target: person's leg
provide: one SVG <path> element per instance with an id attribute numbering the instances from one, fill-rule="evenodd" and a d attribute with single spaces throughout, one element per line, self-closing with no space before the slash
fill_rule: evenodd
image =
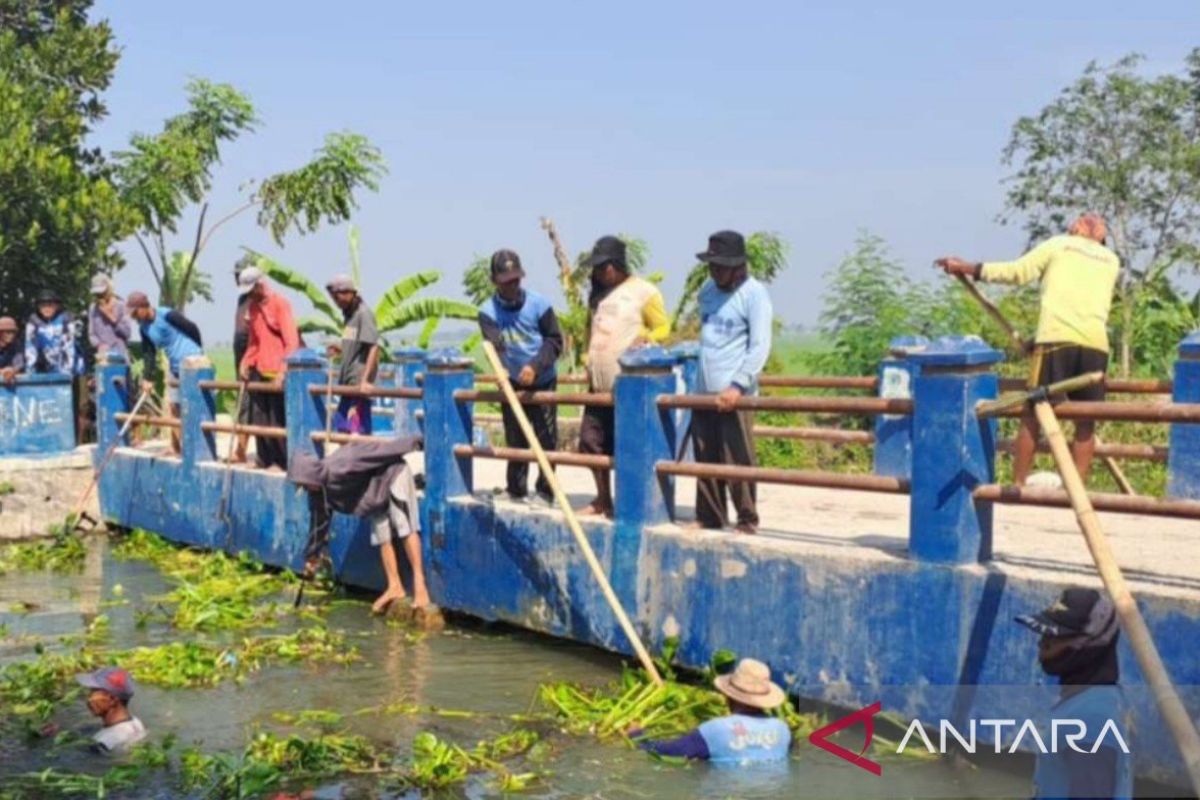
<path id="1" fill-rule="evenodd" d="M 605 412 L 612 412 L 612 408 L 587 407 L 581 420 L 579 449 L 581 453 L 603 455 L 612 453 L 611 427 L 605 417 Z M 597 489 L 597 496 L 593 501 L 578 510 L 584 514 L 600 514 L 610 517 L 614 511 L 611 493 L 611 482 L 609 470 L 592 470 Z"/>
<path id="2" fill-rule="evenodd" d="M 752 467 L 758 466 L 752 432 L 753 420 L 753 412 L 744 411 L 721 415 L 723 426 L 722 436 L 723 454 L 729 464 Z M 756 505 L 756 483 L 752 481 L 728 481 L 729 491 L 738 516 L 738 531 L 743 532 L 755 532 L 759 523 L 759 517 Z"/>
<path id="3" fill-rule="evenodd" d="M 721 433 L 718 413 L 706 410 L 694 410 L 691 421 L 693 453 L 696 463 L 719 464 L 721 459 Z M 695 508 L 697 522 L 704 528 L 721 529 L 728 525 L 725 483 L 715 479 L 697 478 Z"/>
<path id="4" fill-rule="evenodd" d="M 528 463 L 519 461 L 509 461 L 506 468 L 506 489 L 509 495 L 514 498 L 524 498 L 528 492 Z M 513 448 L 528 448 L 528 442 L 510 406 L 506 402 L 502 407 L 502 417 L 506 446 Z"/>
<path id="5" fill-rule="evenodd" d="M 403 538 L 403 547 L 411 568 L 412 578 L 413 605 L 417 608 L 421 608 L 431 604 L 431 600 L 428 593 L 423 566 L 420 532 L 414 531 Z"/>
<path id="6" fill-rule="evenodd" d="M 1039 428 L 1036 418 L 1032 410 L 1027 410 L 1022 414 L 1020 426 L 1016 438 L 1013 466 L 1013 481 L 1018 487 L 1024 486 L 1030 473 L 1035 455 Z"/>
<path id="7" fill-rule="evenodd" d="M 237 407 L 234 412 L 238 424 L 245 425 L 250 423 L 251 417 L 249 392 L 239 392 L 235 397 Z M 244 463 L 247 459 L 247 450 L 249 439 L 248 434 L 237 434 L 231 460 L 235 463 Z"/>
<path id="8" fill-rule="evenodd" d="M 286 470 L 287 464 L 286 440 L 272 437 L 260 439 L 257 447 L 262 448 L 266 442 L 267 454 L 266 465 Z M 266 395 L 269 421 L 267 424 L 272 427 L 286 428 L 286 408 L 283 393 L 272 393 Z"/>
<path id="9" fill-rule="evenodd" d="M 393 528 L 387 511 L 370 518 L 371 532 L 371 543 L 378 548 L 386 580 L 385 591 L 373 602 L 372 613 L 380 614 L 392 603 L 406 596 L 400 577 L 393 540 Z"/>
<path id="10" fill-rule="evenodd" d="M 1095 450 L 1094 425 L 1093 421 L 1078 420 L 1075 425 L 1075 436 L 1071 447 L 1072 459 L 1082 479 L 1086 483 L 1092 463 Z"/>
<path id="11" fill-rule="evenodd" d="M 553 405 L 541 405 L 539 406 L 529 406 L 529 416 L 536 437 L 543 450 L 552 451 L 557 450 L 557 407 Z M 535 486 L 536 493 L 549 502 L 553 502 L 553 492 L 549 482 L 539 466 L 538 477 Z M 546 391 L 553 391 L 555 387 L 549 387 Z"/>
<path id="12" fill-rule="evenodd" d="M 1075 423 L 1075 434 L 1071 449 L 1073 460 L 1080 475 L 1085 483 L 1089 475 L 1096 447 L 1095 432 L 1095 421 L 1080 420 Z M 1108 354 L 1102 351 L 1079 347 L 1076 353 L 1075 373 L 1080 375 L 1095 372 L 1106 373 L 1108 364 Z M 1088 402 L 1103 402 L 1106 398 L 1106 385 L 1102 382 L 1071 394 L 1069 399 Z"/>

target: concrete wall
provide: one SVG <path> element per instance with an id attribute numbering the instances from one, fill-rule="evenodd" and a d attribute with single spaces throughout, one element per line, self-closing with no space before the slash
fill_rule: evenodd
<path id="1" fill-rule="evenodd" d="M 76 438 L 71 376 L 54 374 L 20 376 L 12 386 L 0 384 L 0 458 L 8 456 L 46 456 L 63 454 L 76 448 Z"/>

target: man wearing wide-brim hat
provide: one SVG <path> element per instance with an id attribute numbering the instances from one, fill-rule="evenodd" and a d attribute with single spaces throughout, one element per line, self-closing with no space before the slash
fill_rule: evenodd
<path id="1" fill-rule="evenodd" d="M 771 680 L 769 668 L 763 662 L 750 658 L 739 661 L 732 673 L 716 677 L 714 687 L 725 696 L 731 713 L 705 722 L 684 736 L 668 741 L 640 741 L 641 749 L 661 755 L 705 760 L 726 764 L 747 764 L 785 760 L 792 740 L 790 730 L 783 720 L 767 713 L 786 702 L 786 692 Z M 640 732 L 636 730 L 629 731 L 631 738 L 637 738 Z"/>
<path id="2" fill-rule="evenodd" d="M 737 231 L 725 230 L 712 234 L 707 250 L 696 256 L 709 267 L 709 276 L 698 294 L 698 309 L 701 323 L 699 367 L 696 392 L 716 396 L 716 410 L 694 410 L 691 425 L 694 453 L 696 462 L 748 466 L 757 466 L 753 437 L 753 412 L 736 410 L 742 396 L 757 394 L 759 377 L 769 357 L 772 337 L 773 308 L 766 287 L 748 272 L 745 238 Z M 715 479 L 697 479 L 696 524 L 702 528 L 722 529 L 728 526 L 726 494 L 730 495 L 737 513 L 736 532 L 754 534 L 759 523 L 755 483 Z"/>

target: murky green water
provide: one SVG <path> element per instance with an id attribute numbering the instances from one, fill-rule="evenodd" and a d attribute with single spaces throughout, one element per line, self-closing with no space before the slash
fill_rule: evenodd
<path id="1" fill-rule="evenodd" d="M 345 727 L 405 755 L 416 733 L 426 730 L 466 746 L 511 728 L 508 720 L 371 714 L 351 716 L 357 710 L 400 701 L 502 715 L 530 710 L 540 682 L 562 679 L 600 686 L 619 675 L 620 661 L 595 649 L 506 629 L 459 626 L 440 634 L 417 636 L 369 616 L 366 602 L 339 603 L 327 613 L 329 625 L 346 633 L 361 650 L 364 660 L 350 666 L 318 665 L 268 666 L 238 685 L 231 682 L 209 689 L 165 690 L 142 686 L 132 708 L 156 738 L 174 732 L 181 744 L 200 742 L 206 751 L 240 751 L 256 730 L 286 730 L 272 714 L 322 708 L 347 715 Z M 705 765 L 677 766 L 660 763 L 626 747 L 567 735 L 544 724 L 535 726 L 550 744 L 549 755 L 536 764 L 514 763 L 513 768 L 548 771 L 551 775 L 523 795 L 542 798 L 984 797 L 1028 795 L 1029 777 L 983 769 L 956 770 L 936 762 L 889 761 L 880 779 L 806 744 L 797 748 L 787 765 L 778 769 L 723 769 Z M 111 620 L 111 645 L 121 648 L 161 643 L 181 634 L 159 624 L 136 628 L 134 609 L 146 606 L 144 598 L 165 592 L 169 587 L 150 564 L 110 559 L 104 541 L 95 539 L 84 575 L 12 574 L 0 577 L 0 622 L 8 631 L 0 641 L 0 664 L 36 657 L 28 634 L 44 637 L 78 633 L 94 613 L 105 613 Z M 52 753 L 47 742 L 28 743 L 10 736 L 0 741 L 0 787 L 6 776 L 48 768 L 100 772 L 110 764 L 72 751 Z M 320 787 L 319 798 L 417 796 L 386 794 L 367 777 Z M 481 798 L 501 796 L 488 776 L 481 776 L 440 796 Z M 55 717 L 64 727 L 88 731 L 94 724 L 81 705 L 61 710 Z M 152 783 L 127 797 L 173 797 L 162 783 Z M 30 613 L 12 613 L 13 603 L 35 603 Z"/>

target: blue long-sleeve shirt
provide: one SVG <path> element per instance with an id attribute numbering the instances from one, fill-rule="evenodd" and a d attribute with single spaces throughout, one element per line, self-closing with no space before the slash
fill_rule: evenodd
<path id="1" fill-rule="evenodd" d="M 773 315 L 772 305 L 766 287 L 753 277 L 749 277 L 731 292 L 722 291 L 710 278 L 699 291 L 698 302 L 701 324 L 698 393 L 717 393 L 733 385 L 739 386 L 745 394 L 757 391 L 758 376 L 770 355 Z"/>

